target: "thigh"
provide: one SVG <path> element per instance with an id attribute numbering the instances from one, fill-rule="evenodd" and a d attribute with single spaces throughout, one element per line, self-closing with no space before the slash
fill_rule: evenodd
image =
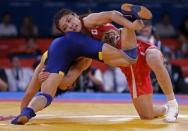
<path id="1" fill-rule="evenodd" d="M 136 35 L 134 30 L 131 30 L 123 28 L 121 31 L 121 48 L 126 50 L 127 49 L 131 49 L 136 47 L 137 45 Z"/>
<path id="2" fill-rule="evenodd" d="M 70 65 L 73 61 L 75 58 L 75 54 L 72 47 L 74 43 L 69 40 L 69 39 L 65 37 L 55 39 L 49 47 L 48 50 L 48 54 L 45 56 L 47 57 L 45 61 L 45 71 L 52 73 L 57 73 L 62 72 L 66 73 Z"/>
<path id="3" fill-rule="evenodd" d="M 154 117 L 153 112 L 153 105 L 152 98 L 152 94 L 144 94 L 146 95 L 142 95 L 134 99 L 133 98 L 133 103 L 141 119 L 152 119 Z"/>
<path id="4" fill-rule="evenodd" d="M 41 86 L 41 92 L 46 93 L 52 96 L 54 96 L 57 90 L 57 89 L 61 82 L 63 78 L 62 76 L 56 73 L 50 73 L 50 74 L 46 81 L 43 82 Z"/>
<path id="5" fill-rule="evenodd" d="M 146 61 L 149 66 L 153 65 L 154 63 L 155 65 L 158 64 L 163 63 L 163 56 L 161 52 L 158 48 L 150 48 L 146 50 Z"/>

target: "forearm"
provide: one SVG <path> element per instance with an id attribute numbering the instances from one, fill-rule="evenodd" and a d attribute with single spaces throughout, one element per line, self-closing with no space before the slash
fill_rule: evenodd
<path id="1" fill-rule="evenodd" d="M 105 11 L 107 12 L 93 13 L 89 15 L 83 19 L 84 21 L 84 23 L 87 28 L 91 28 L 101 25 L 109 23 L 114 22 L 126 28 L 130 29 L 134 28 L 133 23 L 128 20 L 122 16 L 124 15 L 117 11 Z"/>
<path id="2" fill-rule="evenodd" d="M 124 17 L 122 16 L 124 15 L 117 11 L 111 11 L 111 15 L 108 16 L 111 18 L 108 18 L 112 21 L 110 22 L 114 22 L 126 28 L 131 29 L 133 28 L 133 23 L 128 20 Z"/>

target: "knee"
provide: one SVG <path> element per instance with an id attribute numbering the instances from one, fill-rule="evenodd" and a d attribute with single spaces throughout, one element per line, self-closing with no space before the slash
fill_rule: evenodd
<path id="1" fill-rule="evenodd" d="M 161 69 L 162 66 L 164 66 L 163 62 L 163 58 L 161 57 L 161 53 L 158 53 L 158 51 L 153 52 L 155 51 L 151 52 L 153 53 L 148 53 L 146 56 L 147 63 L 151 66 L 149 67 L 152 67 L 152 69 L 157 70 L 157 69 Z"/>
<path id="2" fill-rule="evenodd" d="M 154 116 L 151 114 L 143 114 L 145 115 L 140 115 L 140 119 L 145 120 L 150 120 L 154 119 Z"/>
<path id="3" fill-rule="evenodd" d="M 150 120 L 154 118 L 154 113 L 151 112 L 153 111 L 148 111 L 146 112 L 139 112 L 140 119 L 145 120 Z"/>
<path id="4" fill-rule="evenodd" d="M 49 106 L 53 100 L 53 97 L 50 95 L 45 93 L 39 92 L 41 93 L 37 94 L 37 96 L 41 96 L 45 98 L 46 99 L 46 103 L 45 107 Z"/>

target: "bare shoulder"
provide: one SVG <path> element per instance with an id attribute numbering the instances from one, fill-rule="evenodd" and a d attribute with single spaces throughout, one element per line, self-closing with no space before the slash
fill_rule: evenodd
<path id="1" fill-rule="evenodd" d="M 94 28 L 95 27 L 96 19 L 98 16 L 97 14 L 99 13 L 92 13 L 87 16 L 83 18 L 83 21 L 86 28 Z"/>
<path id="2" fill-rule="evenodd" d="M 84 23 L 87 28 L 92 28 L 97 26 L 100 25 L 104 24 L 109 23 L 112 21 L 111 18 L 112 14 L 113 14 L 118 11 L 102 11 L 104 12 L 92 13 L 88 15 L 89 16 L 83 18 Z"/>

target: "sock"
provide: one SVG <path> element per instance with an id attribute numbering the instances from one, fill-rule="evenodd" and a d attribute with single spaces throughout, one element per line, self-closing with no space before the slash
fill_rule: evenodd
<path id="1" fill-rule="evenodd" d="M 178 104 L 176 100 L 177 99 L 173 99 L 173 100 L 168 101 L 168 105 L 171 106 L 178 106 Z"/>

